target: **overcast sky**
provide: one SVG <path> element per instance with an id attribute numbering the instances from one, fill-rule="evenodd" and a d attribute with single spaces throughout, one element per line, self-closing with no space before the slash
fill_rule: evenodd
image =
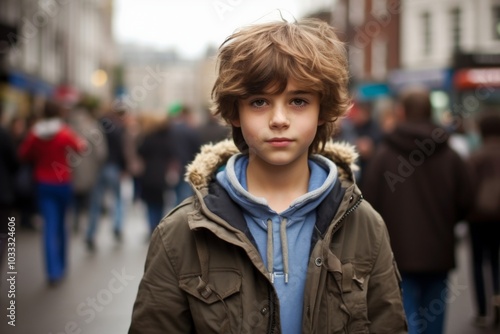
<path id="1" fill-rule="evenodd" d="M 217 46 L 236 29 L 243 25 L 279 18 L 278 8 L 287 20 L 302 17 L 304 11 L 311 7 L 311 3 L 328 3 L 334 1 L 322 0 L 181 0 L 175 1 L 171 0 L 115 0 L 114 33 L 119 43 L 128 42 L 156 47 L 160 49 L 174 47 L 183 57 L 195 58 L 203 54 L 209 44 Z"/>

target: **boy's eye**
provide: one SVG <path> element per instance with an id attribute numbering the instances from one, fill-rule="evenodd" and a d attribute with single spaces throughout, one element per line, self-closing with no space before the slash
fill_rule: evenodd
<path id="1" fill-rule="evenodd" d="M 258 99 L 251 101 L 251 105 L 254 107 L 263 107 L 266 103 L 267 102 L 263 99 Z"/>
<path id="2" fill-rule="evenodd" d="M 300 107 L 304 106 L 308 103 L 305 100 L 298 98 L 294 99 L 291 102 L 292 105 Z"/>

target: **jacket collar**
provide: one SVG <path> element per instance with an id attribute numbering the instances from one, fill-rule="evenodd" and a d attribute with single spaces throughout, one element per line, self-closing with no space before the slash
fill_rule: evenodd
<path id="1" fill-rule="evenodd" d="M 227 193 L 215 179 L 216 174 L 220 167 L 225 165 L 228 159 L 239 151 L 230 139 L 214 144 L 208 144 L 202 147 L 200 152 L 187 168 L 186 178 L 199 193 L 197 197 L 202 207 L 206 206 L 210 212 L 221 219 L 222 225 L 228 224 L 233 228 L 240 231 L 255 245 L 253 238 L 249 230 L 239 207 L 232 201 Z M 337 165 L 340 182 L 336 182 L 334 188 L 318 207 L 317 214 L 316 228 L 311 241 L 313 245 L 318 239 L 324 237 L 334 217 L 340 219 L 351 205 L 361 196 L 358 188 L 354 186 L 354 177 L 352 172 L 359 168 L 354 164 L 358 156 L 353 146 L 343 143 L 328 142 L 322 155 L 330 159 Z M 206 227 L 212 229 L 226 228 L 221 226 L 211 224 L 207 225 L 199 217 L 190 222 L 191 228 Z M 218 235 L 228 235 L 219 230 Z M 344 201 L 347 194 L 348 200 Z"/>
<path id="2" fill-rule="evenodd" d="M 221 166 L 225 165 L 230 157 L 239 152 L 232 140 L 228 139 L 214 144 L 207 144 L 202 147 L 200 152 L 195 158 L 190 165 L 187 166 L 186 178 L 197 190 L 208 186 L 215 176 L 216 172 Z M 359 168 L 354 164 L 358 156 L 353 146 L 345 143 L 341 143 L 330 141 L 325 145 L 325 149 L 322 155 L 331 160 L 337 165 L 339 173 L 339 180 L 354 180 L 352 172 Z"/>

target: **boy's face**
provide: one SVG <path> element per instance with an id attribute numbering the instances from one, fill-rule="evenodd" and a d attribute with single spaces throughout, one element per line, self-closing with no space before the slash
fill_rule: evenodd
<path id="1" fill-rule="evenodd" d="M 320 107 L 319 94 L 303 87 L 294 80 L 289 79 L 286 89 L 280 94 L 271 94 L 264 92 L 238 101 L 239 111 L 239 119 L 232 121 L 232 125 L 241 128 L 244 139 L 249 147 L 250 161 L 257 161 L 276 166 L 284 166 L 301 161 L 307 161 L 309 148 L 315 137 L 318 126 L 325 122 L 318 120 Z"/>

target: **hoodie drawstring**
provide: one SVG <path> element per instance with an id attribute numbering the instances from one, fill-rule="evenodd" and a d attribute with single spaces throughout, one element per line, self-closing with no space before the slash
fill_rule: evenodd
<path id="1" fill-rule="evenodd" d="M 270 276 L 271 283 L 274 283 L 273 260 L 274 255 L 273 252 L 273 224 L 271 219 L 267 219 L 267 262 L 268 272 Z"/>
<path id="2" fill-rule="evenodd" d="M 267 267 L 270 277 L 271 283 L 274 283 L 274 267 L 273 259 L 274 261 L 273 244 L 273 223 L 271 219 L 267 219 Z M 288 244 L 286 232 L 286 225 L 287 221 L 285 217 L 281 222 L 280 227 L 280 235 L 282 248 L 283 260 L 285 283 L 288 283 L 289 277 Z"/>
<path id="3" fill-rule="evenodd" d="M 283 257 L 284 269 L 285 279 L 285 283 L 288 283 L 289 268 L 288 257 L 288 245 L 286 231 L 286 225 L 287 221 L 286 218 L 283 218 L 280 227 L 280 233 L 282 248 Z"/>

